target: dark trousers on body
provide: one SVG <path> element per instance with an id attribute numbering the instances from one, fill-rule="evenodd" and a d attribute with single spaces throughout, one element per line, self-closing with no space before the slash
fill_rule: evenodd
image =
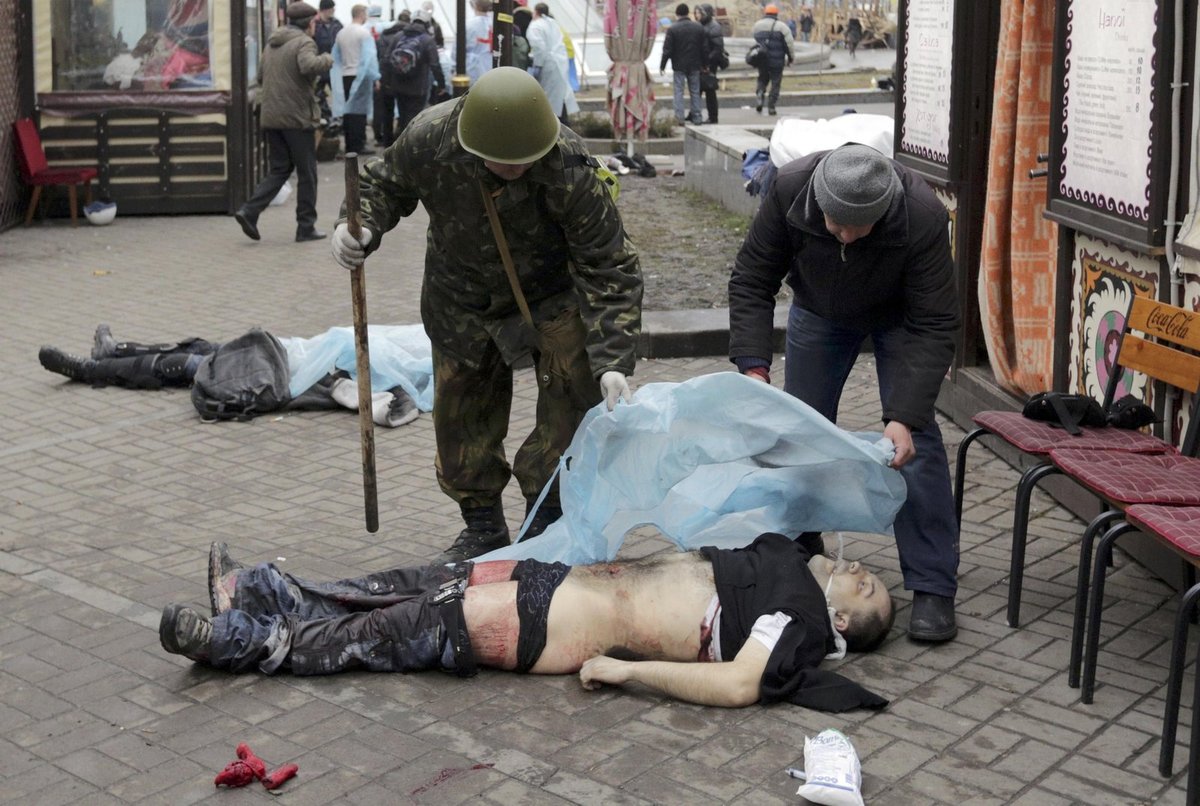
<path id="1" fill-rule="evenodd" d="M 298 233 L 313 230 L 317 217 L 316 207 L 316 152 L 314 131 L 305 129 L 264 129 L 263 133 L 268 147 L 269 159 L 268 173 L 258 184 L 250 198 L 242 206 L 255 219 L 269 205 L 294 169 L 297 175 L 296 218 Z"/>
<path id="2" fill-rule="evenodd" d="M 283 670 L 302 675 L 327 674 L 358 668 L 370 671 L 415 671 L 439 668 L 466 676 L 475 670 L 460 603 L 473 564 L 465 563 L 390 570 L 364 577 L 325 583 L 310 582 L 281 572 L 275 565 L 265 563 L 239 571 L 231 609 L 214 618 L 209 664 L 236 672 L 257 670 L 268 674 Z"/>
<path id="3" fill-rule="evenodd" d="M 959 552 L 959 538 L 947 458 L 942 436 L 931 411 L 929 427 L 911 432 L 917 455 L 899 470 L 907 485 L 907 498 L 898 513 L 893 527 L 906 589 L 952 597 L 956 593 Z M 909 381 L 903 375 L 907 336 L 902 326 L 865 332 L 841 326 L 794 305 L 790 309 L 786 340 L 785 389 L 835 423 L 842 391 L 866 336 L 872 337 L 881 398 L 886 399 L 891 388 Z"/>

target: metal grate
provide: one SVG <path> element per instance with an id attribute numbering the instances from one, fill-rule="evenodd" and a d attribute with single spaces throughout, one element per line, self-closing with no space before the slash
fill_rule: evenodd
<path id="1" fill-rule="evenodd" d="M 12 125 L 19 115 L 19 89 L 21 85 L 20 76 L 13 75 L 9 80 L 0 81 L 0 230 L 13 226 L 21 217 L 27 195 L 17 172 Z M 19 71 L 22 63 L 18 57 L 18 0 L 0 0 L 0 64 L 15 65 Z"/>

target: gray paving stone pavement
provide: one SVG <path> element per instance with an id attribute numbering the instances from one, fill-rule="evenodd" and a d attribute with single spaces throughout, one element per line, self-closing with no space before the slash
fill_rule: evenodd
<path id="1" fill-rule="evenodd" d="M 87 351 L 95 324 L 109 322 L 118 336 L 164 341 L 191 334 L 226 339 L 257 323 L 284 335 L 311 335 L 351 320 L 348 276 L 331 262 L 327 243 L 294 244 L 291 205 L 264 213 L 262 243 L 247 241 L 230 217 L 121 218 L 108 228 L 72 227 L 58 220 L 0 234 L 0 276 L 5 312 L 0 353 L 6 415 L 0 421 L 0 801 L 8 803 L 261 803 L 262 791 L 215 792 L 211 780 L 243 740 L 271 763 L 298 762 L 301 774 L 282 791 L 286 803 L 796 803 L 786 766 L 802 766 L 803 736 L 834 726 L 852 737 L 862 760 L 867 801 L 890 804 L 1182 803 L 1192 685 L 1186 684 L 1175 775 L 1165 780 L 1155 772 L 1174 599 L 1168 587 L 1120 554 L 1113 573 L 1095 705 L 1083 706 L 1064 680 L 1079 522 L 1041 494 L 1035 497 L 1023 627 L 1009 630 L 1003 619 L 1014 469 L 977 448 L 969 474 L 962 548 L 959 638 L 941 647 L 913 644 L 903 635 L 910 595 L 899 589 L 898 560 L 888 537 L 854 534 L 847 553 L 881 569 L 900 606 L 896 630 L 880 651 L 844 662 L 843 671 L 892 698 L 887 710 L 833 715 L 786 706 L 720 710 L 672 702 L 644 690 L 584 692 L 573 677 L 534 677 L 487 671 L 467 682 L 439 674 L 277 678 L 218 674 L 162 652 L 155 631 L 160 607 L 175 599 L 203 605 L 205 553 L 210 540 L 226 540 L 245 559 L 272 559 L 311 577 L 335 577 L 432 559 L 459 531 L 456 507 L 436 489 L 430 417 L 399 429 L 376 431 L 382 528 L 373 536 L 363 529 L 356 418 L 348 414 L 306 413 L 215 425 L 199 424 L 183 391 L 137 392 L 67 383 L 38 367 L 39 344 Z M 425 223 L 420 212 L 386 237 L 384 251 L 367 264 L 368 309 L 372 322 L 416 323 Z M 864 356 L 851 375 L 841 420 L 849 428 L 873 428 L 879 408 L 871 360 Z M 720 355 L 642 361 L 634 383 L 680 380 L 729 368 Z M 320 226 L 330 228 L 341 194 L 340 163 L 320 166 Z M 513 446 L 532 423 L 535 386 L 528 372 L 517 372 Z M 664 541 L 642 532 L 627 542 L 628 557 L 665 549 Z M 522 509 L 514 484 L 506 494 L 511 522 Z M 943 423 L 951 448 L 962 433 Z"/>

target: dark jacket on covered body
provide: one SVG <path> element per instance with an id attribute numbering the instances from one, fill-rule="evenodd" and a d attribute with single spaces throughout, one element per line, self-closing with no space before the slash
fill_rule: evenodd
<path id="1" fill-rule="evenodd" d="M 704 64 L 703 60 L 706 46 L 706 35 L 702 25 L 688 17 L 678 17 L 667 29 L 662 51 L 660 70 L 665 70 L 667 63 L 671 62 L 673 71 L 687 73 L 699 71 Z"/>
<path id="2" fill-rule="evenodd" d="M 268 39 L 268 45 L 263 54 L 259 80 L 262 88 L 258 96 L 260 104 L 260 126 L 269 129 L 315 129 L 319 123 L 320 113 L 315 93 L 315 82 L 332 68 L 332 56 L 318 53 L 314 40 L 303 30 L 291 25 L 277 28 Z"/>
<path id="3" fill-rule="evenodd" d="M 536 323 L 546 322 L 577 306 L 587 334 L 587 355 L 595 377 L 610 369 L 632 375 L 641 323 L 642 276 L 636 249 L 627 236 L 614 200 L 584 160 L 588 154 L 580 137 L 562 127 L 556 145 L 519 179 L 505 183 L 486 169 L 481 158 L 465 151 L 458 142 L 457 123 L 465 97 L 430 107 L 416 117 L 378 160 L 367 161 L 360 177 L 362 224 L 372 232 L 371 252 L 378 248 L 382 237 L 423 203 L 429 219 L 421 307 L 425 329 L 435 347 L 470 367 L 476 367 L 492 340 L 507 363 L 528 352 L 532 337 L 519 312 L 481 198 L 480 182 L 489 192 L 502 189 L 495 203 L 520 284 Z M 397 235 L 401 250 L 412 234 Z"/>
<path id="4" fill-rule="evenodd" d="M 388 29 L 380 38 L 379 56 L 382 79 L 393 96 L 415 97 L 428 96 L 430 87 L 430 76 L 432 71 L 434 87 L 446 87 L 446 81 L 438 56 L 437 46 L 425 23 L 418 19 L 397 30 L 397 26 Z M 421 55 L 421 62 L 415 72 L 407 76 L 396 76 L 392 70 L 390 56 L 393 47 L 406 39 L 416 39 L 418 43 L 418 51 Z"/>
<path id="5" fill-rule="evenodd" d="M 827 230 L 811 184 L 814 169 L 827 152 L 819 152 L 797 159 L 780 169 L 739 251 L 729 285 L 731 358 L 750 356 L 770 361 L 772 354 L 772 327 L 775 297 L 785 277 L 793 290 L 796 305 L 840 326 L 864 332 L 902 327 L 908 336 L 903 371 L 883 402 L 883 420 L 896 420 L 918 430 L 928 425 L 941 382 L 953 357 L 959 317 L 946 209 L 921 177 L 893 161 L 904 192 L 894 197 L 889 209 L 865 237 L 843 247 Z"/>

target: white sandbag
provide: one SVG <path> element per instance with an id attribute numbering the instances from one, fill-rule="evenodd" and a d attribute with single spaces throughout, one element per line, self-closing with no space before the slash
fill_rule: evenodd
<path id="1" fill-rule="evenodd" d="M 769 149 L 772 162 L 778 169 L 795 159 L 815 152 L 830 150 L 849 142 L 860 143 L 874 148 L 889 158 L 893 157 L 894 118 L 884 115 L 849 113 L 830 119 L 809 120 L 790 117 L 782 118 L 773 129 Z"/>

